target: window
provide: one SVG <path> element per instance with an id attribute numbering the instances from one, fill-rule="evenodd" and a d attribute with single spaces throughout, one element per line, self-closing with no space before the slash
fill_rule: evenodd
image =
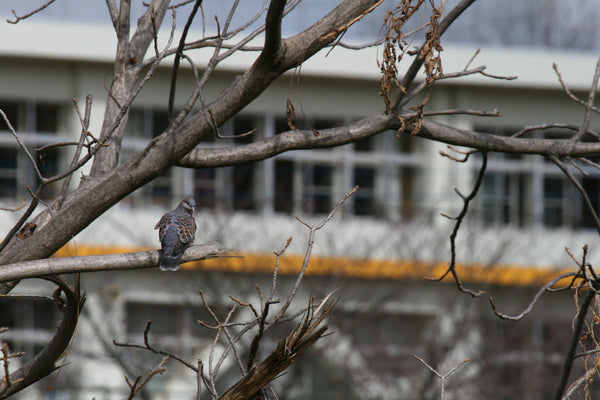
<path id="1" fill-rule="evenodd" d="M 295 169 L 293 161 L 283 160 L 275 160 L 275 196 L 274 207 L 276 212 L 292 213 L 294 206 L 293 192 L 294 180 L 294 173 Z"/>
<path id="2" fill-rule="evenodd" d="M 481 196 L 482 196 L 483 218 L 484 224 L 499 225 L 509 225 L 524 226 L 529 220 L 528 202 L 526 202 L 526 192 L 528 177 L 523 173 L 515 173 L 487 172 L 484 177 Z"/>
<path id="3" fill-rule="evenodd" d="M 254 197 L 255 183 L 254 178 L 256 169 L 254 165 L 241 165 L 232 167 L 232 177 L 231 184 L 232 182 L 233 200 L 232 205 L 234 210 L 247 211 L 255 209 L 255 201 Z"/>
<path id="4" fill-rule="evenodd" d="M 353 197 L 354 203 L 354 215 L 379 215 L 376 203 L 375 182 L 376 170 L 375 168 L 361 167 L 354 168 L 354 177 L 355 185 L 358 185 L 360 189 Z"/>
<path id="5" fill-rule="evenodd" d="M 552 228 L 558 227 L 583 228 L 595 228 L 594 220 L 582 197 L 571 182 L 563 176 L 553 163 L 538 156 L 507 154 L 489 154 L 488 167 L 483 181 L 483 185 L 476 199 L 476 206 L 479 217 L 483 223 L 495 225 L 510 225 L 522 227 L 541 226 Z M 579 164 L 579 168 L 572 168 L 573 173 L 586 191 L 594 208 L 600 212 L 600 171 L 588 164 Z M 558 130 L 528 132 L 527 137 L 544 138 L 562 138 L 571 137 L 572 133 L 568 133 Z M 511 130 L 497 129 L 475 128 L 479 131 L 497 134 L 508 134 Z M 473 170 L 473 178 L 479 171 Z M 473 163 L 474 168 L 478 168 L 478 163 Z"/>
<path id="6" fill-rule="evenodd" d="M 0 335 L 0 341 L 7 342 L 12 352 L 25 352 L 24 357 L 19 359 L 20 362 L 26 362 L 33 358 L 47 343 L 55 333 L 59 318 L 58 312 L 52 301 L 48 299 L 38 298 L 0 297 L 0 327 L 6 327 L 10 329 Z"/>
<path id="7" fill-rule="evenodd" d="M 333 172 L 333 167 L 326 165 L 317 165 L 305 164 L 303 168 L 304 181 L 303 184 L 304 192 L 302 208 L 305 213 L 314 214 L 326 214 L 330 212 L 332 207 L 332 194 Z"/>
<path id="8" fill-rule="evenodd" d="M 34 131 L 42 133 L 54 133 L 58 132 L 58 124 L 59 106 L 55 104 L 47 103 L 35 103 L 35 124 Z"/>
<path id="9" fill-rule="evenodd" d="M 483 329 L 484 347 L 482 352 L 488 373 L 481 375 L 484 380 L 482 398 L 514 399 L 517 394 L 519 398 L 552 398 L 556 383 L 552 379 L 560 375 L 563 365 L 565 353 L 568 349 L 572 334 L 571 320 L 557 320 L 555 314 L 549 319 L 538 314 L 532 313 L 527 320 L 523 319 L 515 323 L 509 323 L 494 317 L 486 316 L 483 321 Z M 574 363 L 573 376 L 583 376 L 585 367 L 584 363 Z M 589 382 L 592 393 L 598 393 L 598 384 L 593 378 Z M 583 350 L 593 349 L 598 346 L 590 339 L 588 348 L 584 346 Z M 526 389 L 525 394 L 521 391 L 517 392 L 515 388 Z M 591 334 L 586 337 L 595 336 Z"/>
<path id="10" fill-rule="evenodd" d="M 371 310 L 370 312 L 360 312 L 348 311 L 336 313 L 335 326 L 342 336 L 346 333 L 353 340 L 352 345 L 368 362 L 369 368 L 379 376 L 405 376 L 411 367 L 397 362 L 401 357 L 408 357 L 414 353 L 418 354 L 424 351 L 422 338 L 431 328 L 434 321 L 432 315 L 420 314 L 407 314 L 391 313 Z"/>
<path id="11" fill-rule="evenodd" d="M 516 154 L 493 153 L 488 155 L 487 169 L 483 178 L 482 185 L 476 199 L 477 214 L 484 225 L 500 226 L 507 225 L 522 227 L 530 226 L 540 222 L 535 219 L 540 217 L 534 213 L 533 202 L 537 196 L 541 196 L 542 192 L 535 192 L 534 188 L 542 175 L 542 164 L 532 156 Z M 477 131 L 486 132 L 496 135 L 508 135 L 512 133 L 510 129 L 477 127 Z M 470 163 L 473 169 L 472 176 L 474 181 L 479 172 L 480 162 Z M 475 154 L 476 158 L 480 160 L 480 154 Z"/>
<path id="12" fill-rule="evenodd" d="M 360 216 L 411 219 L 418 213 L 414 183 L 416 174 L 421 162 L 420 157 L 414 153 L 414 139 L 410 136 L 399 138 L 394 130 L 341 147 L 282 153 L 271 159 L 260 162 L 237 165 L 223 168 L 186 170 L 174 167 L 128 198 L 138 201 L 172 205 L 182 193 L 192 193 L 195 197 L 199 208 L 209 209 L 218 208 L 223 211 L 235 211 L 269 213 L 273 212 L 300 215 L 329 213 L 336 203 L 356 184 L 361 188 L 348 202 L 347 212 Z M 203 148 L 246 145 L 289 129 L 284 116 L 240 114 L 218 129 L 227 139 L 208 140 L 198 145 Z M 135 152 L 143 148 L 148 140 L 166 128 L 166 112 L 149 108 L 131 110 L 123 151 Z M 321 118 L 305 118 L 297 124 L 304 129 L 324 130 L 344 123 L 341 119 Z M 239 136 L 254 131 L 251 135 Z"/>
<path id="13" fill-rule="evenodd" d="M 14 149 L 8 148 L 0 148 L 0 197 L 7 198 L 14 197 L 17 190 L 18 173 L 17 166 L 18 153 Z"/>
<path id="14" fill-rule="evenodd" d="M 600 208 L 600 181 L 598 178 L 588 177 L 584 177 L 582 180 L 582 185 L 584 189 L 587 194 L 592 205 L 592 206 L 598 215 Z M 594 219 L 592 214 L 588 208 L 585 204 L 584 200 L 580 196 L 581 206 L 581 217 L 579 220 L 579 226 L 587 228 L 595 228 L 595 224 Z"/>
<path id="15" fill-rule="evenodd" d="M 415 191 L 415 185 L 417 174 L 417 167 L 407 167 L 398 168 L 398 176 L 400 192 L 399 210 L 402 220 L 409 221 L 418 215 L 419 212 L 425 212 L 428 210 L 419 210 L 417 205 L 422 203 L 419 200 L 418 195 Z"/>
<path id="16" fill-rule="evenodd" d="M 196 305 L 164 304 L 158 304 L 142 302 L 128 302 L 125 307 L 126 317 L 126 333 L 128 341 L 136 342 L 143 338 L 143 333 L 148 321 L 152 321 L 149 333 L 150 342 L 166 350 L 171 351 L 185 358 L 197 356 L 204 346 L 210 346 L 214 333 L 198 324 L 198 320 L 204 321 L 209 325 L 213 323 L 212 317 L 204 307 Z M 215 312 L 220 313 L 219 309 L 212 308 Z M 149 353 L 142 356 L 151 356 Z"/>
<path id="17" fill-rule="evenodd" d="M 159 135 L 165 131 L 168 126 L 168 114 L 166 110 L 146 107 L 147 108 L 132 108 L 129 113 L 120 159 L 120 163 L 126 161 L 133 155 L 144 148 L 147 144 L 149 140 Z M 174 172 L 179 169 L 175 167 L 170 169 L 126 198 L 126 202 L 144 203 L 149 202 L 166 206 L 171 206 L 174 194 L 181 192 L 177 190 L 177 183 Z"/>
<path id="18" fill-rule="evenodd" d="M 562 177 L 556 177 L 544 177 L 544 184 L 543 217 L 543 226 L 552 227 L 569 226 L 580 225 L 576 216 L 582 214 L 577 199 L 580 195 L 569 181 Z"/>
<path id="19" fill-rule="evenodd" d="M 216 173 L 215 169 L 205 169 L 194 169 L 194 196 L 198 208 L 212 208 L 216 207 Z"/>
<path id="20" fill-rule="evenodd" d="M 4 112 L 12 125 L 28 148 L 29 152 L 35 157 L 40 170 L 45 177 L 53 176 L 60 172 L 60 159 L 63 153 L 63 148 L 54 148 L 41 151 L 36 150 L 47 144 L 56 143 L 59 127 L 61 106 L 56 104 L 32 101 L 0 101 L 0 107 Z M 27 194 L 26 185 L 37 187 L 37 176 L 34 168 L 25 153 L 14 139 L 5 120 L 0 118 L 0 135 L 9 137 L 0 148 L 0 197 L 7 198 L 15 198 Z M 56 182 L 49 186 L 42 194 L 43 198 L 47 200 L 56 196 L 60 183 Z"/>

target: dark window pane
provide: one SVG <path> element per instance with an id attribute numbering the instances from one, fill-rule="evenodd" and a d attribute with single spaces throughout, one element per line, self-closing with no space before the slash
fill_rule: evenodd
<path id="1" fill-rule="evenodd" d="M 289 127 L 285 118 L 276 118 L 275 125 L 275 131 L 276 133 L 280 133 L 285 132 L 290 130 L 290 127 Z"/>
<path id="2" fill-rule="evenodd" d="M 235 210 L 254 210 L 254 172 L 255 168 L 254 165 L 242 165 L 233 167 L 233 206 Z"/>
<path id="3" fill-rule="evenodd" d="M 144 137 L 144 109 L 131 108 L 129 112 L 125 133 L 125 138 L 139 138 Z"/>
<path id="4" fill-rule="evenodd" d="M 292 161 L 275 160 L 275 211 L 280 212 L 291 213 L 293 209 L 293 186 L 294 164 Z"/>
<path id="5" fill-rule="evenodd" d="M 235 144 L 244 144 L 253 142 L 258 134 L 257 132 L 247 135 L 243 136 L 243 135 L 248 133 L 257 128 L 255 118 L 250 116 L 240 116 L 236 116 L 233 121 L 233 136 L 241 136 L 233 140 Z"/>
<path id="6" fill-rule="evenodd" d="M 52 302 L 48 301 L 40 300 L 31 301 L 31 307 L 30 311 L 33 316 L 33 329 L 50 330 L 54 329 L 56 326 L 55 310 L 55 306 Z"/>
<path id="7" fill-rule="evenodd" d="M 57 316 L 56 307 L 51 300 L 37 299 L 22 299 L 5 297 L 0 299 L 0 327 L 4 326 L 11 328 L 49 331 L 56 328 Z"/>
<path id="8" fill-rule="evenodd" d="M 416 180 L 417 172 L 415 168 L 406 167 L 400 169 L 400 185 L 401 195 L 400 214 L 403 220 L 411 220 L 418 211 L 418 207 L 415 205 L 419 196 L 415 193 L 414 184 Z"/>
<path id="9" fill-rule="evenodd" d="M 52 148 L 38 154 L 38 167 L 45 178 L 58 175 L 59 171 L 61 150 L 57 148 Z M 51 183 L 49 186 L 47 186 L 42 194 L 45 199 L 51 199 L 55 197 L 60 189 L 61 181 Z M 29 172 L 31 177 L 36 177 L 33 179 L 37 179 L 35 172 L 30 164 L 28 164 Z"/>
<path id="10" fill-rule="evenodd" d="M 0 148 L 0 197 L 15 197 L 17 190 L 17 151 L 13 148 Z"/>
<path id="11" fill-rule="evenodd" d="M 144 187 L 145 192 L 150 196 L 155 203 L 167 205 L 171 204 L 172 188 L 172 170 L 168 170 L 168 171 L 155 179 L 149 184 Z"/>
<path id="12" fill-rule="evenodd" d="M 563 189 L 564 181 L 559 178 L 546 178 L 544 181 L 544 226 L 557 227 L 563 225 L 563 212 L 562 201 L 564 194 Z"/>
<path id="13" fill-rule="evenodd" d="M 415 146 L 415 141 L 416 141 L 415 137 L 409 134 L 402 134 L 397 136 L 397 139 L 393 142 L 395 143 L 394 148 L 397 152 L 402 153 L 412 153 Z"/>
<path id="14" fill-rule="evenodd" d="M 375 138 L 376 137 L 372 136 L 360 140 L 354 143 L 354 150 L 360 152 L 369 152 L 374 150 L 375 148 Z"/>
<path id="15" fill-rule="evenodd" d="M 340 124 L 339 121 L 331 119 L 315 119 L 311 127 L 317 130 L 326 129 L 332 128 Z"/>
<path id="16" fill-rule="evenodd" d="M 375 173 L 375 168 L 355 168 L 354 171 L 355 185 L 359 185 L 359 189 L 354 196 L 354 213 L 357 215 L 374 215 L 378 214 L 376 207 L 374 187 Z"/>
<path id="17" fill-rule="evenodd" d="M 196 169 L 194 172 L 194 195 L 198 208 L 213 208 L 216 202 L 215 181 L 215 169 Z"/>
<path id="18" fill-rule="evenodd" d="M 310 213 L 323 214 L 329 213 L 332 207 L 331 200 L 332 181 L 333 175 L 333 169 L 331 166 L 321 165 L 309 165 L 304 168 L 305 176 L 305 194 L 304 205 L 306 212 Z"/>
<path id="19" fill-rule="evenodd" d="M 498 225 L 509 224 L 519 226 L 523 226 L 528 223 L 529 210 L 528 208 L 529 204 L 526 202 L 527 176 L 523 174 L 493 173 L 487 173 L 483 180 L 482 194 L 483 218 L 486 224 Z"/>
<path id="20" fill-rule="evenodd" d="M 10 123 L 14 129 L 18 131 L 20 129 L 19 108 L 17 102 L 0 102 L 0 107 L 4 112 Z M 0 130 L 9 130 L 8 126 L 5 121 L 4 118 L 0 117 Z"/>
<path id="21" fill-rule="evenodd" d="M 596 178 L 584 177 L 582 181 L 582 185 L 589 198 L 590 201 L 597 214 L 599 212 L 600 192 L 600 181 Z M 591 228 L 595 228 L 594 218 L 592 214 L 586 205 L 584 200 L 582 198 L 581 201 L 582 214 L 580 224 L 581 227 Z"/>
<path id="22" fill-rule="evenodd" d="M 182 307 L 175 305 L 152 304 L 132 303 L 127 303 L 126 308 L 127 321 L 126 324 L 126 332 L 131 335 L 142 335 L 148 321 L 152 320 L 151 330 L 151 334 L 160 335 L 176 335 L 181 334 L 183 320 Z"/>
<path id="23" fill-rule="evenodd" d="M 163 133 L 168 127 L 169 123 L 168 117 L 168 113 L 165 109 L 164 111 L 160 110 L 154 110 L 152 116 L 152 128 L 153 138 Z"/>
<path id="24" fill-rule="evenodd" d="M 49 133 L 53 133 L 58 131 L 58 120 L 59 106 L 55 104 L 51 104 L 38 103 L 36 106 L 36 131 L 40 132 Z"/>

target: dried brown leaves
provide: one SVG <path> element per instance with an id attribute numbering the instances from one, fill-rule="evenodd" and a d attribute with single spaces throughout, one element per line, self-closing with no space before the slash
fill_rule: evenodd
<path id="1" fill-rule="evenodd" d="M 443 4 L 438 7 L 430 1 L 432 8 L 429 21 L 419 28 L 408 33 L 404 32 L 406 22 L 421 8 L 425 1 L 421 0 L 414 1 L 408 0 L 403 0 L 392 10 L 388 11 L 384 20 L 385 39 L 384 39 L 382 59 L 380 63 L 380 69 L 383 75 L 380 82 L 380 94 L 383 98 L 386 106 L 386 111 L 390 111 L 392 103 L 391 94 L 393 87 L 397 87 L 401 93 L 406 94 L 406 88 L 401 85 L 398 80 L 398 66 L 405 53 L 416 55 L 423 62 L 427 86 L 431 86 L 435 80 L 443 76 L 442 62 L 440 54 L 443 49 L 440 43 L 441 32 L 439 26 L 444 10 Z M 408 51 L 406 47 L 410 44 L 406 38 L 426 28 L 424 44 L 416 51 Z M 426 100 L 420 107 L 420 111 L 425 106 Z M 415 125 L 420 125 L 416 120 Z"/>

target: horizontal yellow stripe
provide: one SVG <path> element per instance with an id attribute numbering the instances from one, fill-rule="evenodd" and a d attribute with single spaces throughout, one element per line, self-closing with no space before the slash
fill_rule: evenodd
<path id="1" fill-rule="evenodd" d="M 337 257 L 326 257 L 312 256 L 305 275 L 320 276 L 336 276 L 366 279 L 394 279 L 398 280 L 409 279 L 438 278 L 447 271 L 448 262 L 438 262 L 430 263 L 412 260 L 385 260 L 365 258 Z M 558 269 L 503 265 L 490 266 L 472 265 L 457 265 L 456 269 L 463 282 L 513 286 L 541 286 L 558 275 L 575 269 Z M 261 253 L 239 253 L 234 257 L 226 257 L 186 263 L 182 265 L 182 269 L 252 273 L 272 273 L 275 265 L 276 255 Z M 149 248 L 118 247 L 118 246 L 69 245 L 62 248 L 54 255 L 57 257 L 110 254 L 149 250 Z M 280 259 L 279 274 L 297 274 L 300 270 L 304 259 L 304 255 L 285 255 Z M 449 273 L 443 281 L 452 282 L 452 277 Z"/>

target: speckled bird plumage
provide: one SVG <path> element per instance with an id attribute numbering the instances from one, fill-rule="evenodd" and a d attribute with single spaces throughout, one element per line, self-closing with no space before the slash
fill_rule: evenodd
<path id="1" fill-rule="evenodd" d="M 191 198 L 186 198 L 178 205 L 176 209 L 163 215 L 154 228 L 159 230 L 159 239 L 161 243 L 161 250 L 159 266 L 162 271 L 171 270 L 175 271 L 179 269 L 181 258 L 186 249 L 194 242 L 196 227 L 194 216 L 195 201 Z"/>

